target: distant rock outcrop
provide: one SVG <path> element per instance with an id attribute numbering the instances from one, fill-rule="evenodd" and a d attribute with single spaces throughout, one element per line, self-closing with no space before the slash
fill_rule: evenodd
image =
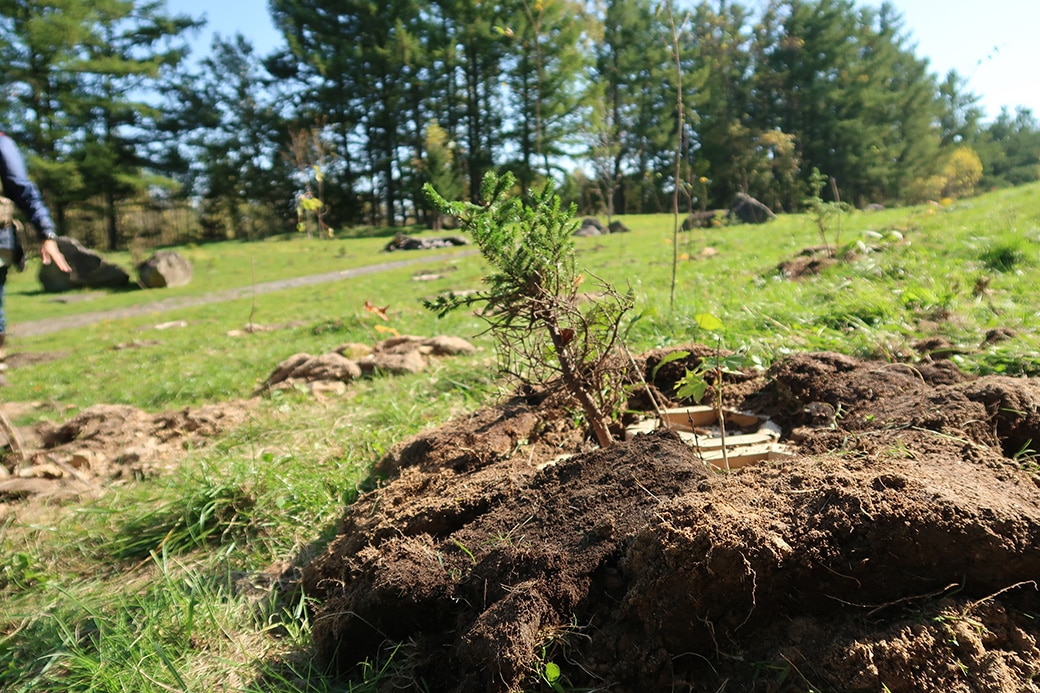
<path id="1" fill-rule="evenodd" d="M 587 217 L 582 220 L 580 227 L 574 233 L 575 236 L 584 237 L 593 237 L 610 233 L 606 226 L 595 217 Z"/>
<path id="2" fill-rule="evenodd" d="M 630 229 L 623 222 L 616 220 L 612 221 L 609 226 L 605 225 L 595 217 L 587 217 L 582 220 L 580 227 L 574 233 L 575 236 L 586 237 L 591 237 L 616 233 L 630 232 Z"/>

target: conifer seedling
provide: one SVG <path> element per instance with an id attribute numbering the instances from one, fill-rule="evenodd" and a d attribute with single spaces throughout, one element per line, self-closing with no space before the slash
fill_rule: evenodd
<path id="1" fill-rule="evenodd" d="M 611 416 L 617 412 L 623 393 L 621 378 L 628 362 L 620 356 L 620 327 L 623 316 L 632 306 L 632 295 L 623 295 L 601 279 L 593 296 L 582 293 L 585 276 L 577 268 L 573 236 L 576 225 L 573 208 L 564 210 L 551 180 L 527 202 L 512 192 L 516 181 L 511 174 L 487 173 L 482 182 L 482 204 L 447 201 L 429 185 L 423 188 L 432 204 L 446 214 L 456 216 L 471 235 L 490 267 L 482 290 L 465 294 L 447 293 L 423 304 L 442 316 L 461 307 L 481 305 L 479 314 L 496 342 L 500 371 L 525 383 L 551 386 L 560 381 L 581 407 L 600 447 L 607 447 L 615 441 L 610 430 Z"/>

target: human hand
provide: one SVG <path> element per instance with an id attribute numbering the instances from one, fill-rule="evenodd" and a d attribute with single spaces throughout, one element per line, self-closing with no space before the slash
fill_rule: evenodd
<path id="1" fill-rule="evenodd" d="M 66 273 L 71 273 L 72 269 L 60 249 L 55 239 L 46 239 L 41 245 L 40 251 L 43 264 L 50 264 L 53 262 L 57 268 Z"/>

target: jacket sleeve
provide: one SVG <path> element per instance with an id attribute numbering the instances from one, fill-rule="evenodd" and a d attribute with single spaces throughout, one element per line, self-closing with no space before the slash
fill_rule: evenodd
<path id="1" fill-rule="evenodd" d="M 15 204 L 26 216 L 36 229 L 40 241 L 56 237 L 55 226 L 49 211 L 37 186 L 29 179 L 25 163 L 14 141 L 6 135 L 0 135 L 0 181 L 3 187 L 3 194 L 12 200 Z"/>

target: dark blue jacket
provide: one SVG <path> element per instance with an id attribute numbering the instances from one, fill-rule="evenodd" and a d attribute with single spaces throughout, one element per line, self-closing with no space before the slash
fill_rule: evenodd
<path id="1" fill-rule="evenodd" d="M 40 241 L 56 237 L 55 226 L 48 209 L 37 186 L 29 179 L 25 163 L 14 141 L 7 134 L 0 133 L 0 182 L 2 186 L 3 195 L 11 199 L 26 216 L 37 230 Z"/>

